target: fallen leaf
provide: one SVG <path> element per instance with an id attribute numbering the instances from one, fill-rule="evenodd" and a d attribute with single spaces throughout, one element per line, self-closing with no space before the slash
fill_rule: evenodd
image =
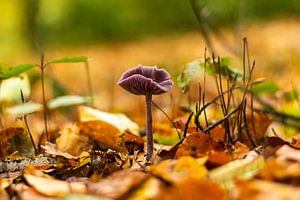
<path id="1" fill-rule="evenodd" d="M 296 148 L 299 148 L 300 150 L 300 134 L 298 134 L 292 138 L 291 145 Z"/>
<path id="2" fill-rule="evenodd" d="M 173 145 L 177 143 L 179 140 L 178 134 L 176 130 L 177 129 L 171 128 L 169 124 L 161 123 L 155 123 L 153 129 L 154 133 L 153 134 L 154 140 L 159 144 L 169 145 Z"/>
<path id="3" fill-rule="evenodd" d="M 238 142 L 237 141 L 234 145 L 234 150 L 233 154 L 235 159 L 241 159 L 245 157 L 250 150 L 249 147 L 242 143 Z"/>
<path id="4" fill-rule="evenodd" d="M 291 184 L 292 183 L 297 183 L 300 177 L 300 163 L 298 162 L 290 163 L 292 162 L 282 162 L 282 160 L 279 160 L 275 158 L 271 159 L 266 160 L 266 165 L 259 175 L 260 175 L 260 177 L 266 180 L 273 181 L 279 181 Z"/>
<path id="5" fill-rule="evenodd" d="M 18 155 L 25 156 L 30 156 L 34 155 L 34 149 L 31 142 L 30 138 L 28 134 L 23 128 L 19 127 L 11 127 L 4 129 L 0 130 L 0 142 L 1 140 L 0 147 L 3 155 L 1 156 L 8 156 L 12 154 L 17 151 L 18 151 Z"/>
<path id="6" fill-rule="evenodd" d="M 111 148 L 122 152 L 126 151 L 124 140 L 122 140 L 122 132 L 118 129 L 110 124 L 103 121 L 88 121 L 84 122 L 79 122 L 75 125 L 77 126 L 79 131 L 79 135 L 86 136 L 95 142 L 98 146 L 99 147 L 103 149 Z"/>
<path id="7" fill-rule="evenodd" d="M 81 122 L 94 121 L 101 121 L 109 124 L 116 128 L 121 132 L 129 131 L 135 135 L 139 135 L 139 129 L 138 125 L 123 114 L 115 114 L 101 111 L 90 107 L 84 106 L 80 106 L 78 109 L 79 119 Z"/>
<path id="8" fill-rule="evenodd" d="M 213 150 L 217 151 L 221 151 L 225 149 L 221 145 L 206 134 L 198 133 L 195 134 L 189 135 L 179 147 L 176 153 L 176 154 L 175 158 L 179 158 L 183 156 L 190 156 L 198 158 L 201 157 L 206 156 L 209 152 Z"/>
<path id="9" fill-rule="evenodd" d="M 276 151 L 276 155 L 278 160 L 280 160 L 284 162 L 288 162 L 292 161 L 296 162 L 300 162 L 300 150 L 295 149 L 287 145 L 283 145 L 281 148 Z"/>
<path id="10" fill-rule="evenodd" d="M 225 141 L 225 131 L 224 127 L 218 126 L 217 126 L 211 130 L 210 131 L 210 135 L 214 140 L 218 142 L 218 141 L 223 142 Z"/>
<path id="11" fill-rule="evenodd" d="M 253 113 L 253 119 L 252 116 L 251 111 L 250 111 L 246 113 L 247 126 L 249 131 L 251 135 L 254 139 L 255 141 L 259 141 L 264 138 L 264 137 L 269 126 L 272 122 L 272 119 L 267 115 L 262 113 L 254 112 Z M 253 145 L 248 137 L 245 137 L 245 144 L 246 144 L 251 147 Z"/>
<path id="12" fill-rule="evenodd" d="M 149 169 L 150 172 L 154 174 L 163 178 L 163 179 L 168 181 L 172 183 L 177 182 L 183 178 L 188 177 L 196 177 L 200 178 L 206 175 L 207 174 L 207 170 L 205 166 L 204 165 L 208 158 L 204 158 L 196 159 L 187 155 L 176 160 L 166 160 L 156 165 L 151 166 Z"/>
<path id="13" fill-rule="evenodd" d="M 21 183 L 22 184 L 18 184 L 14 187 L 14 191 L 18 194 L 16 195 L 22 200 L 61 200 L 62 198 L 57 197 L 53 197 L 45 196 L 42 194 L 38 192 L 34 189 L 26 185 Z"/>
<path id="14" fill-rule="evenodd" d="M 144 183 L 149 177 L 149 175 L 145 173 L 138 171 L 126 170 L 122 170 L 124 171 L 117 172 L 110 176 L 96 183 L 90 183 L 87 185 L 88 189 L 88 193 L 91 194 L 96 195 L 102 198 L 115 199 L 123 199 L 125 198 L 121 198 L 124 196 L 131 191 L 132 191 Z"/>
<path id="15" fill-rule="evenodd" d="M 30 167 L 26 168 L 23 175 L 28 184 L 34 188 L 35 190 L 44 195 L 52 197 L 63 197 L 71 193 L 79 194 L 83 194 L 86 193 L 86 187 L 84 183 L 78 182 L 74 182 L 70 183 L 68 182 L 55 179 L 52 177 Z"/>
<path id="16" fill-rule="evenodd" d="M 263 157 L 262 156 L 258 156 L 255 152 L 249 152 L 246 158 L 232 161 L 226 164 L 214 169 L 210 171 L 209 170 L 208 177 L 212 180 L 217 181 L 224 184 L 226 188 L 232 188 L 234 183 L 235 178 L 236 179 L 243 180 L 247 180 L 251 178 L 261 171 L 265 166 L 265 162 Z"/>
<path id="17" fill-rule="evenodd" d="M 143 200 L 150 199 L 155 199 L 159 194 L 163 183 L 159 179 L 152 177 L 146 180 L 144 184 L 140 185 L 142 186 L 138 188 L 127 198 L 130 200 L 138 200 L 145 199 Z"/>
<path id="18" fill-rule="evenodd" d="M 166 200 L 179 200 L 183 199 L 188 200 L 200 199 L 211 200 L 223 200 L 228 199 L 226 193 L 222 187 L 218 184 L 207 179 L 203 178 L 201 178 L 190 177 L 184 179 L 175 185 L 175 186 L 163 189 L 161 189 L 161 191 L 158 196 L 153 199 Z"/>
<path id="19" fill-rule="evenodd" d="M 206 166 L 209 166 L 207 167 L 212 168 L 220 166 L 225 164 L 231 161 L 232 161 L 233 157 L 230 153 L 222 151 L 213 151 L 208 154 L 208 158 Z"/>
<path id="20" fill-rule="evenodd" d="M 95 197 L 97 196 L 87 195 L 69 195 L 65 197 L 64 200 L 108 200 L 104 198 Z"/>
<path id="21" fill-rule="evenodd" d="M 60 131 L 60 135 L 56 140 L 57 149 L 62 152 L 65 152 L 72 155 L 73 156 L 78 156 L 85 150 L 91 149 L 91 143 L 88 136 L 83 134 L 80 134 L 80 129 L 82 128 L 75 124 L 71 127 L 67 127 L 63 129 Z"/>
<path id="22" fill-rule="evenodd" d="M 233 196 L 232 199 L 237 200 L 251 200 L 255 199 L 260 200 L 266 199 L 279 200 L 298 200 L 300 195 L 300 188 L 272 182 L 260 180 L 253 180 L 251 181 L 238 181 L 236 184 L 236 188 Z"/>
<path id="23" fill-rule="evenodd" d="M 41 147 L 45 150 L 45 153 L 47 153 L 51 155 L 59 156 L 63 156 L 62 157 L 70 159 L 74 159 L 78 158 L 78 156 L 74 156 L 66 152 L 64 152 L 58 149 L 56 145 L 57 144 L 49 143 L 51 142 L 46 142 L 46 145 L 42 145 Z"/>
<path id="24" fill-rule="evenodd" d="M 138 136 L 126 131 L 124 134 L 124 139 L 125 145 L 129 153 L 133 153 L 133 151 L 138 150 L 143 150 L 144 148 L 144 143 L 145 141 L 139 136 Z"/>
<path id="25" fill-rule="evenodd" d="M 13 180 L 14 179 L 8 178 L 0 178 L 0 199 L 3 200 L 8 200 L 9 198 L 9 197 L 6 191 L 4 190 L 12 184 Z"/>

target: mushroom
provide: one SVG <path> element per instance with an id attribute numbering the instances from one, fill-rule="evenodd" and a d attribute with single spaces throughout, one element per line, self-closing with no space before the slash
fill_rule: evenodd
<path id="1" fill-rule="evenodd" d="M 170 75 L 167 71 L 163 69 L 159 69 L 155 66 L 146 66 L 138 65 L 136 68 L 130 69 L 123 73 L 118 83 L 121 87 L 132 93 L 136 95 L 145 95 L 146 103 L 146 124 L 147 146 L 147 152 L 146 157 L 147 163 L 151 159 L 153 152 L 153 143 L 152 120 L 152 95 L 156 95 L 160 94 L 165 93 L 171 90 L 173 82 L 170 79 Z"/>

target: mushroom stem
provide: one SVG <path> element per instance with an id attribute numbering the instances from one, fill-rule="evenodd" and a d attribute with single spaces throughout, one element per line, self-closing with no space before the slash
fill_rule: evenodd
<path id="1" fill-rule="evenodd" d="M 146 96 L 146 126 L 147 144 L 147 149 L 146 160 L 149 161 L 150 161 L 151 158 L 153 153 L 153 140 L 152 123 L 152 93 L 146 93 L 145 98 Z"/>

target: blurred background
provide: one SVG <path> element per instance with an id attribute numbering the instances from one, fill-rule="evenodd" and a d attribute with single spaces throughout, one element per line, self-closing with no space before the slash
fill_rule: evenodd
<path id="1" fill-rule="evenodd" d="M 262 76 L 275 80 L 284 88 L 293 82 L 297 84 L 297 74 L 299 74 L 300 54 L 300 0 L 217 0 L 213 1 L 205 0 L 174 0 L 170 1 L 160 0 L 143 1 L 137 0 L 63 0 L 0 0 L 1 21 L 0 26 L 0 63 L 11 65 L 23 63 L 38 63 L 41 52 L 45 53 L 46 60 L 71 56 L 85 56 L 89 57 L 96 106 L 104 109 L 125 110 L 136 104 L 131 98 L 138 98 L 124 92 L 115 84 L 124 70 L 139 64 L 150 65 L 157 65 L 167 68 L 171 73 L 174 81 L 183 69 L 185 63 L 203 57 L 205 46 L 220 56 L 228 55 L 237 60 L 237 68 L 241 62 L 242 40 L 246 36 L 248 39 L 251 58 L 256 60 L 255 76 Z M 68 65 L 53 65 L 46 71 L 70 94 L 86 94 L 84 67 L 81 63 Z M 32 95 L 33 100 L 40 101 L 39 93 Z M 122 99 L 122 103 L 118 102 L 120 96 L 129 98 Z"/>

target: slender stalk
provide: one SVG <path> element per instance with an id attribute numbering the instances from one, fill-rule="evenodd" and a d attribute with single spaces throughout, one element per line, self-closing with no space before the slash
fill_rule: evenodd
<path id="1" fill-rule="evenodd" d="M 147 151 L 146 158 L 147 162 L 150 161 L 151 158 L 153 154 L 153 137 L 152 120 L 152 93 L 146 93 L 146 126 L 147 144 Z"/>
<path id="2" fill-rule="evenodd" d="M 41 74 L 42 90 L 43 106 L 44 123 L 45 128 L 45 132 L 47 141 L 49 141 L 48 129 L 47 120 L 47 109 L 45 93 L 44 75 L 44 70 L 46 66 L 45 64 L 44 66 L 44 55 L 42 52 L 41 57 L 41 66 L 40 64 Z"/>
<path id="3" fill-rule="evenodd" d="M 88 61 L 86 62 L 85 63 L 85 67 L 87 82 L 87 86 L 90 98 L 91 98 L 91 104 L 94 108 L 94 101 L 93 90 L 91 81 L 91 77 L 89 63 Z"/>
<path id="4" fill-rule="evenodd" d="M 2 115 L 2 104 L 0 101 L 0 128 L 4 127 L 3 126 Z M 1 94 L 2 80 L 1 78 L 0 81 L 0 94 Z"/>
<path id="5" fill-rule="evenodd" d="M 207 57 L 206 52 L 207 54 L 207 49 L 205 46 L 204 57 L 204 71 L 203 86 L 204 90 L 203 88 L 202 104 L 203 107 L 205 103 L 205 99 L 206 85 L 206 75 L 207 61 Z M 206 113 L 206 109 L 202 110 L 204 111 L 204 115 L 206 126 L 207 128 L 209 124 L 208 123 L 207 115 Z M 210 135 L 210 132 L 207 133 Z M 200 110 L 201 105 L 199 108 Z"/>
<path id="6" fill-rule="evenodd" d="M 254 139 L 250 132 L 248 127 L 246 115 L 246 111 L 247 99 L 244 100 L 243 111 L 244 125 L 246 134 L 251 143 L 254 147 L 257 147 L 256 143 L 255 138 Z"/>
<path id="7" fill-rule="evenodd" d="M 39 155 L 38 154 L 38 151 L 35 144 L 30 130 L 29 127 L 27 119 L 27 115 L 24 115 L 23 117 L 26 128 L 28 133 L 30 137 L 31 142 L 35 152 L 35 156 Z M 25 102 L 24 96 L 22 90 L 20 90 L 22 103 L 26 103 Z"/>

